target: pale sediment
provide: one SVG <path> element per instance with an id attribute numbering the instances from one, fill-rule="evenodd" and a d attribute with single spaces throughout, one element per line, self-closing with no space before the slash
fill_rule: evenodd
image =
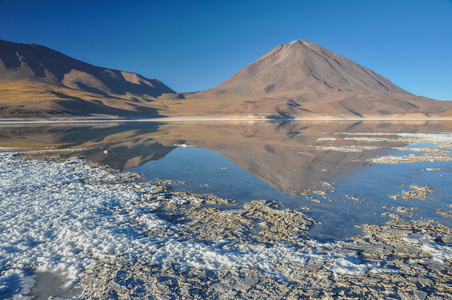
<path id="1" fill-rule="evenodd" d="M 279 274 L 273 274 L 257 265 L 244 265 L 227 268 L 210 269 L 201 267 L 185 268 L 181 269 L 176 261 L 169 260 L 160 264 L 141 262 L 131 264 L 124 261 L 106 262 L 88 270 L 82 275 L 83 297 L 102 299 L 106 295 L 122 298 L 149 297 L 159 299 L 182 298 L 209 299 L 283 299 L 298 298 L 321 299 L 449 299 L 452 291 L 450 284 L 452 277 L 452 247 L 452 229 L 430 221 L 404 222 L 400 220 L 388 222 L 385 226 L 364 226 L 364 235 L 347 242 L 321 244 L 309 239 L 298 239 L 294 236 L 293 231 L 285 232 L 286 226 L 276 226 L 273 237 L 292 235 L 294 242 L 283 239 L 279 242 L 305 256 L 304 261 L 278 260 L 271 263 Z M 240 248 L 272 248 L 272 242 L 260 244 L 245 242 L 241 239 Z M 224 242 L 223 251 L 239 251 L 232 248 L 230 243 Z M 295 214 L 287 219 L 297 219 L 299 215 Z M 196 219 L 196 213 L 189 214 Z M 258 207 L 265 203 L 255 203 Z"/>
<path id="2" fill-rule="evenodd" d="M 0 255 L 3 267 L 0 271 L 0 292 L 13 297 L 11 278 L 23 275 L 23 280 L 29 278 L 26 269 L 56 273 L 70 283 L 60 295 L 71 294 L 72 298 L 91 299 L 129 299 L 144 298 L 167 299 L 193 298 L 206 299 L 270 299 L 299 298 L 321 299 L 342 298 L 352 299 L 389 298 L 404 299 L 449 299 L 452 292 L 452 228 L 429 221 L 404 222 L 398 214 L 384 226 L 363 225 L 363 234 L 348 241 L 324 243 L 309 238 L 309 229 L 316 222 L 306 215 L 295 210 L 285 209 L 273 201 L 253 201 L 240 206 L 213 195 L 201 195 L 171 192 L 166 187 L 148 183 L 126 183 L 138 176 L 91 165 L 79 160 L 46 162 L 20 159 L 9 154 L 2 154 L 3 181 L 2 194 L 6 200 L 1 203 L 4 228 Z M 18 295 L 40 295 L 35 287 L 15 287 Z M 423 193 L 406 196 L 425 197 L 431 192 L 428 187 L 412 187 L 415 191 Z M 23 256 L 17 257 L 18 248 Z M 23 175 L 32 173 L 32 178 Z M 25 182 L 17 182 L 18 177 Z"/>
<path id="3" fill-rule="evenodd" d="M 319 151 L 357 152 L 377 150 L 382 148 L 380 144 L 371 145 L 374 143 L 386 143 L 385 149 L 411 153 L 404 155 L 389 155 L 377 156 L 369 159 L 366 161 L 376 164 L 404 164 L 424 162 L 447 162 L 452 161 L 452 134 L 428 134 L 394 133 L 342 133 L 333 138 L 319 138 L 317 141 L 323 144 L 317 145 L 315 149 Z M 394 146 L 394 144 L 399 144 L 418 145 L 417 147 L 412 146 L 406 147 Z M 356 144 L 348 145 L 349 142 L 356 142 Z M 434 167 L 429 170 L 437 170 Z"/>
<path id="4" fill-rule="evenodd" d="M 399 199 L 406 200 L 415 199 L 413 198 L 420 199 L 426 199 L 428 195 L 429 195 L 435 191 L 430 187 L 426 186 L 410 185 L 411 190 L 406 191 L 404 190 L 399 194 L 395 194 L 388 196 L 391 198 L 395 200 Z"/>

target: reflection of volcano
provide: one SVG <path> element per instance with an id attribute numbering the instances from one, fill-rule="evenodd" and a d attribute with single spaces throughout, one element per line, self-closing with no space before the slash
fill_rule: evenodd
<path id="1" fill-rule="evenodd" d="M 193 124 L 165 125 L 169 133 L 174 133 L 185 137 L 184 143 L 191 144 L 217 152 L 270 185 L 278 191 L 298 195 L 313 189 L 324 181 L 335 179 L 348 172 L 354 167 L 366 165 L 368 159 L 383 151 L 381 147 L 387 146 L 388 142 L 381 142 L 373 145 L 381 148 L 368 151 L 354 152 L 322 150 L 322 146 L 327 146 L 333 138 L 335 146 L 354 146 L 358 143 L 336 135 L 345 132 L 396 132 L 401 129 L 410 132 L 415 132 L 417 126 L 398 123 L 391 124 L 340 122 L 315 122 L 311 123 L 295 122 L 286 123 L 261 123 L 257 124 L 239 123 L 226 125 L 222 124 Z M 384 127 L 380 129 L 375 125 Z"/>
<path id="2" fill-rule="evenodd" d="M 415 132 L 435 133 L 445 128 L 441 123 L 426 124 L 401 122 L 393 123 L 361 122 L 357 123 L 341 121 L 342 122 L 323 122 L 249 123 L 245 122 L 227 123 L 182 123 L 160 124 L 128 124 L 119 126 L 105 125 L 86 126 L 73 128 L 65 127 L 24 127 L 0 128 L 0 147 L 11 147 L 40 148 L 52 146 L 58 148 L 82 148 L 83 150 L 63 155 L 83 155 L 87 160 L 106 164 L 115 168 L 124 169 L 134 168 L 151 160 L 159 160 L 174 149 L 176 144 L 188 144 L 212 150 L 224 156 L 245 170 L 253 174 L 279 191 L 286 192 L 297 195 L 313 188 L 321 182 L 335 179 L 348 172 L 354 167 L 365 165 L 366 161 L 390 146 L 403 146 L 386 141 L 373 141 L 370 147 L 367 141 L 350 140 L 342 133 L 368 133 Z M 331 146 L 347 148 L 359 146 L 371 150 L 345 151 L 333 151 Z"/>

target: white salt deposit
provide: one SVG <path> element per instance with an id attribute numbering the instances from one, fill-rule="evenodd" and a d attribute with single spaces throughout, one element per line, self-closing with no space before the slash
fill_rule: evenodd
<path id="1" fill-rule="evenodd" d="M 412 138 L 420 139 L 424 142 L 428 142 L 432 143 L 436 142 L 437 143 L 441 143 L 445 142 L 448 143 L 452 142 L 452 134 L 448 133 L 440 134 L 431 134 L 411 133 L 399 133 L 398 136 Z"/>
<path id="2" fill-rule="evenodd" d="M 157 194 L 156 187 L 120 182 L 121 174 L 110 172 L 77 159 L 64 162 L 52 162 L 33 160 L 24 160 L 11 153 L 0 153 L 0 299 L 26 296 L 34 285 L 33 272 L 49 272 L 61 277 L 67 288 L 77 281 L 86 268 L 105 262 L 124 260 L 132 264 L 138 261 L 152 263 L 171 262 L 181 270 L 194 267 L 214 270 L 219 269 L 252 266 L 260 268 L 273 276 L 282 277 L 290 276 L 277 265 L 292 264 L 301 267 L 313 261 L 322 262 L 335 274 L 360 275 L 377 270 L 374 264 L 363 262 L 356 256 L 344 257 L 337 243 L 324 243 L 311 242 L 304 246 L 289 246 L 230 245 L 224 248 L 224 242 L 210 243 L 187 241 L 182 239 L 148 236 L 143 233 L 150 229 L 160 229 L 170 231 L 177 225 L 167 223 L 154 213 L 160 206 L 155 203 L 149 204 L 144 201 L 152 195 L 162 199 L 169 195 Z M 424 250 L 439 259 L 451 259 L 451 248 L 430 242 L 424 245 Z M 170 200 L 178 204 L 201 201 L 198 197 L 174 197 Z"/>
<path id="3" fill-rule="evenodd" d="M 420 244 L 425 243 L 433 239 L 430 235 L 414 234 L 410 234 L 403 237 L 401 238 L 405 241 L 414 244 Z"/>
<path id="4" fill-rule="evenodd" d="M 0 147 L 0 151 L 4 152 L 5 150 L 5 152 L 8 151 L 14 151 L 18 149 L 17 147 Z"/>
<path id="5" fill-rule="evenodd" d="M 350 256 L 338 260 L 333 264 L 332 269 L 335 275 L 341 274 L 342 275 L 347 275 L 362 276 L 376 265 L 373 263 L 363 263 L 358 256 L 354 255 Z"/>
<path id="6" fill-rule="evenodd" d="M 433 259 L 439 262 L 444 263 L 445 261 L 452 260 L 452 248 L 448 245 L 441 245 L 436 243 L 430 242 L 431 243 L 424 244 L 422 248 L 422 250 L 430 254 L 432 259 Z"/>
<path id="7" fill-rule="evenodd" d="M 179 147 L 185 148 L 190 147 L 196 147 L 196 145 L 192 145 L 182 144 L 174 144 L 174 146 Z"/>
<path id="8" fill-rule="evenodd" d="M 85 181 L 104 180 L 114 180 L 118 178 L 115 174 L 88 165 L 76 160 L 60 163 L 54 163 L 15 159 L 13 154 L 1 154 L 0 175 L 0 223 L 2 227 L 0 234 L 0 263 L 3 267 L 0 274 L 0 292 L 11 287 L 6 282 L 18 277 L 23 279 L 27 274 L 26 270 L 33 269 L 55 273 L 62 277 L 68 284 L 76 280 L 79 273 L 84 267 L 95 264 L 97 259 L 120 254 L 134 249 L 121 246 L 132 244 L 141 238 L 139 228 L 131 224 L 133 215 L 128 214 L 128 210 L 133 208 L 133 202 L 140 199 L 140 194 L 122 184 L 110 185 L 85 183 Z M 165 226 L 164 221 L 156 219 L 153 223 L 149 217 L 145 223 L 152 226 Z"/>
<path id="9" fill-rule="evenodd" d="M 340 133 L 340 135 L 353 135 L 353 137 L 347 137 L 343 139 L 347 140 L 351 140 L 373 142 L 383 141 L 390 142 L 394 142 L 406 140 L 415 140 L 420 143 L 452 143 L 452 134 L 448 133 L 440 134 L 433 134 L 411 133 Z M 375 136 L 391 136 L 391 138 L 386 138 L 376 137 Z M 362 137 L 364 136 L 372 136 L 374 137 Z M 393 139 L 392 137 L 397 137 Z"/>
<path id="10" fill-rule="evenodd" d="M 13 154 L 2 153 L 0 157 L 0 223 L 2 227 L 0 234 L 0 294 L 13 295 L 27 294 L 30 290 L 31 271 L 50 272 L 61 277 L 68 287 L 78 279 L 78 275 L 87 267 L 94 266 L 101 260 L 128 259 L 132 262 L 138 260 L 153 262 L 174 261 L 183 269 L 189 267 L 200 267 L 208 269 L 228 268 L 240 266 L 258 266 L 272 274 L 279 274 L 273 263 L 280 260 L 302 263 L 309 259 L 322 259 L 321 255 L 282 247 L 265 248 L 258 251 L 234 248 L 229 251 L 222 250 L 219 246 L 180 240 L 145 236 L 142 229 L 157 228 L 171 230 L 167 222 L 160 219 L 152 212 L 157 207 L 143 205 L 141 201 L 144 193 L 152 193 L 154 188 L 123 183 L 110 184 L 96 183 L 101 180 L 112 181 L 119 179 L 118 175 L 90 165 L 76 159 L 66 162 L 50 162 L 19 159 Z M 200 200 L 194 197 L 182 198 L 178 197 L 171 200 L 179 203 Z"/>

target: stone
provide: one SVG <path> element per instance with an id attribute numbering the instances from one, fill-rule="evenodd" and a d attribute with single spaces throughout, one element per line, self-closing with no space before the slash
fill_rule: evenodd
<path id="1" fill-rule="evenodd" d="M 415 290 L 414 293 L 416 297 L 416 299 L 422 300 L 426 299 L 427 295 L 427 293 L 421 290 Z"/>

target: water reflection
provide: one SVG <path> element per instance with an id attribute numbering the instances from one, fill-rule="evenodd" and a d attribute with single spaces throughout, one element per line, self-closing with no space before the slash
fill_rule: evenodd
<path id="1" fill-rule="evenodd" d="M 452 132 L 452 124 L 436 122 L 350 122 L 346 121 L 324 122 L 295 122 L 143 123 L 79 124 L 43 126 L 0 126 L 0 147 L 17 147 L 23 150 L 40 150 L 41 154 L 48 155 L 59 149 L 71 149 L 76 151 L 58 151 L 59 156 L 81 156 L 92 162 L 105 164 L 118 169 L 130 169 L 169 179 L 188 180 L 198 177 L 194 185 L 188 187 L 198 192 L 203 191 L 234 198 L 240 202 L 255 199 L 277 200 L 292 208 L 304 209 L 315 219 L 324 224 L 313 229 L 311 237 L 342 239 L 360 232 L 355 226 L 367 223 L 385 223 L 382 214 L 395 211 L 401 206 L 411 209 L 413 218 L 441 218 L 435 211 L 448 207 L 447 197 L 452 193 L 450 185 L 451 167 L 447 167 L 445 172 L 430 172 L 427 176 L 421 169 L 431 165 L 418 165 L 413 172 L 413 166 L 387 165 L 371 165 L 368 159 L 395 151 L 392 147 L 404 147 L 408 143 L 397 139 L 362 139 L 359 133 L 390 135 L 396 133 L 433 133 Z M 400 193 L 400 189 L 411 184 L 433 184 L 439 187 L 443 196 L 435 195 L 433 201 L 415 200 L 406 203 L 396 203 L 387 197 L 391 194 Z M 333 184 L 334 191 L 326 196 L 315 194 L 320 189 L 325 190 L 325 182 Z M 223 167 L 228 168 L 229 174 L 219 171 Z M 211 189 L 201 189 L 200 185 L 210 185 Z"/>
<path id="2" fill-rule="evenodd" d="M 73 153 L 61 153 L 66 156 L 83 156 L 90 161 L 109 165 L 118 169 L 132 169 L 153 160 L 158 160 L 164 157 L 179 145 L 192 145 L 217 152 L 245 170 L 261 179 L 278 191 L 302 196 L 323 182 L 337 179 L 357 167 L 369 164 L 367 160 L 386 151 L 388 147 L 398 147 L 406 145 L 398 142 L 376 141 L 364 151 L 333 151 L 329 145 L 334 144 L 335 147 L 350 147 L 359 146 L 366 149 L 367 141 L 351 140 L 340 136 L 345 133 L 401 133 L 433 133 L 450 131 L 448 123 L 428 122 L 351 122 L 342 121 L 328 122 L 268 122 L 198 123 L 165 123 L 90 124 L 82 126 L 30 126 L 0 127 L 0 147 L 17 147 L 31 149 L 40 149 L 52 147 L 56 149 L 81 149 Z"/>

